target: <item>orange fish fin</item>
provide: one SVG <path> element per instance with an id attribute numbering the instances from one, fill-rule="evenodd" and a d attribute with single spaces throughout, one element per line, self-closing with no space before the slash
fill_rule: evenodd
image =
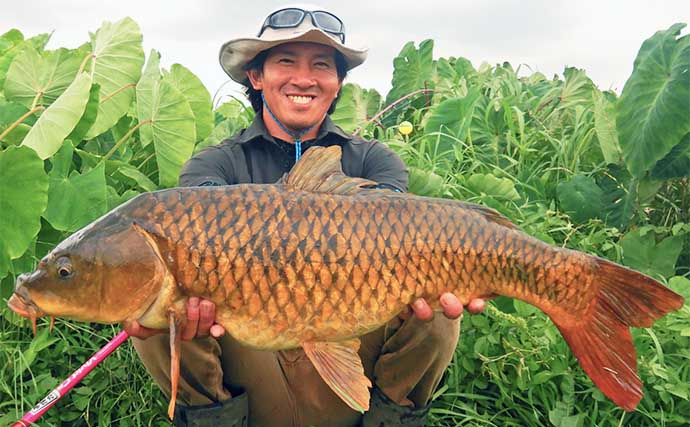
<path id="1" fill-rule="evenodd" d="M 360 343 L 358 339 L 348 341 L 334 342 L 304 342 L 302 346 L 306 354 L 326 384 L 351 408 L 362 413 L 368 410 L 370 397 L 369 389 L 372 385 L 369 379 L 365 376 L 363 366 L 358 351 Z"/>
<path id="2" fill-rule="evenodd" d="M 512 229 L 519 229 L 517 225 L 512 222 L 506 217 L 499 212 L 493 209 L 486 206 L 476 204 L 467 202 L 459 202 L 462 208 L 474 211 L 480 213 L 486 220 L 503 226 Z"/>
<path id="3" fill-rule="evenodd" d="M 323 193 L 342 194 L 355 194 L 367 186 L 376 186 L 376 182 L 366 179 L 349 177 L 343 173 L 341 162 L 341 147 L 336 145 L 328 147 L 313 147 L 306 151 L 302 157 L 289 173 L 280 180 L 291 190 L 300 190 Z"/>
<path id="4" fill-rule="evenodd" d="M 670 311 L 680 308 L 683 303 L 683 298 L 661 284 L 642 274 L 602 259 L 597 259 L 599 266 L 597 277 L 600 283 L 600 290 L 586 319 L 567 322 L 557 318 L 553 319 L 585 371 L 599 389 L 618 405 L 628 411 L 633 411 L 642 397 L 641 381 L 637 373 L 636 354 L 629 329 L 630 326 L 648 327 L 657 319 Z"/>
<path id="5" fill-rule="evenodd" d="M 168 415 L 171 421 L 173 418 L 178 388 L 180 368 L 181 336 L 179 328 L 180 322 L 176 313 L 171 311 L 168 316 L 169 322 L 170 350 L 171 354 L 170 379 L 171 377 L 171 396 L 168 411 Z"/>

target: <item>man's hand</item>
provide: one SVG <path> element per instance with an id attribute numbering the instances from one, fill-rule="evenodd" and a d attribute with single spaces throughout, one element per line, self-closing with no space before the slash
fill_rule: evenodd
<path id="1" fill-rule="evenodd" d="M 186 303 L 186 308 L 187 318 L 182 327 L 181 332 L 182 340 L 189 340 L 210 335 L 215 338 L 222 336 L 225 332 L 224 328 L 220 325 L 215 323 L 215 304 L 209 300 L 201 300 L 196 297 L 190 297 Z M 153 329 L 144 327 L 136 321 L 124 322 L 124 330 L 131 336 L 143 339 L 159 334 L 169 332 L 164 329 Z"/>
<path id="2" fill-rule="evenodd" d="M 409 318 L 413 313 L 419 320 L 428 321 L 434 318 L 434 313 L 428 303 L 421 297 L 408 306 L 408 310 L 401 313 L 400 317 L 404 319 Z M 454 294 L 448 292 L 441 295 L 440 300 L 440 304 L 446 317 L 450 319 L 457 319 L 462 315 L 464 308 L 458 299 Z M 485 308 L 485 300 L 478 298 L 470 301 L 467 307 L 468 311 L 473 314 L 477 314 L 483 312 Z"/>

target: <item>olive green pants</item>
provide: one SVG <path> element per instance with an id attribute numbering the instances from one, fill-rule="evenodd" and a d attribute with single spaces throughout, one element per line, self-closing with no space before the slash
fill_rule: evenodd
<path id="1" fill-rule="evenodd" d="M 230 336 L 226 335 L 219 339 L 207 338 L 184 342 L 182 346 L 180 383 L 177 404 L 190 405 L 205 405 L 230 399 L 233 391 L 245 390 L 249 395 L 249 426 L 355 426 L 360 424 L 361 414 L 354 412 L 329 389 L 301 349 L 273 352 L 252 350 L 242 346 Z M 437 314 L 432 322 L 422 322 L 413 317 L 403 322 L 396 318 L 377 330 L 361 338 L 360 354 L 365 373 L 380 390 L 394 402 L 400 405 L 425 406 L 429 401 L 453 355 L 459 336 L 459 320 L 449 320 Z M 146 340 L 133 339 L 134 345 L 148 371 L 166 395 L 170 395 L 169 367 L 170 363 L 169 338 L 167 334 L 152 337 Z"/>

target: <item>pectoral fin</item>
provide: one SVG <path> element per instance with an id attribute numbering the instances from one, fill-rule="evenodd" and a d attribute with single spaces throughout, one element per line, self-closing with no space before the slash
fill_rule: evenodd
<path id="1" fill-rule="evenodd" d="M 179 380 L 180 366 L 181 339 L 180 322 L 177 313 L 171 311 L 168 318 L 169 322 L 170 349 L 171 355 L 170 377 L 171 379 L 171 396 L 168 411 L 169 419 L 173 419 L 177 393 Z"/>
<path id="2" fill-rule="evenodd" d="M 372 386 L 371 382 L 364 374 L 363 366 L 358 353 L 360 342 L 356 339 L 351 341 L 333 342 L 304 342 L 302 346 L 306 354 L 327 385 L 352 409 L 363 413 L 369 409 L 370 394 L 368 389 Z"/>

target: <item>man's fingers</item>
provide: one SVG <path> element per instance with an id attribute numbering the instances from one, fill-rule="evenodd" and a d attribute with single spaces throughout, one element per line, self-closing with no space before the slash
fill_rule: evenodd
<path id="1" fill-rule="evenodd" d="M 411 304 L 412 310 L 415 316 L 420 320 L 424 321 L 428 321 L 432 320 L 434 315 L 433 311 L 426 301 L 423 298 L 419 298 Z"/>
<path id="2" fill-rule="evenodd" d="M 199 322 L 200 315 L 199 300 L 197 297 L 192 297 L 187 300 L 186 307 L 187 317 L 187 321 L 182 330 L 181 339 L 185 341 L 193 339 L 197 334 Z"/>
<path id="3" fill-rule="evenodd" d="M 450 319 L 456 319 L 462 315 L 463 311 L 463 306 L 457 297 L 453 294 L 448 292 L 441 295 L 440 300 L 440 304 L 443 310 L 445 316 Z"/>
<path id="4" fill-rule="evenodd" d="M 123 325 L 124 330 L 132 337 L 140 338 L 141 339 L 145 339 L 155 335 L 167 332 L 166 330 L 162 330 L 146 328 L 141 325 L 136 321 L 130 322 L 124 322 Z"/>
<path id="5" fill-rule="evenodd" d="M 468 311 L 473 314 L 477 314 L 481 313 L 485 310 L 486 304 L 484 299 L 476 298 L 478 299 L 475 299 L 471 300 L 467 307 Z"/>
<path id="6" fill-rule="evenodd" d="M 219 324 L 213 324 L 210 329 L 210 335 L 215 338 L 219 338 L 225 334 L 225 330 L 223 326 Z"/>
<path id="7" fill-rule="evenodd" d="M 210 329 L 214 323 L 215 319 L 215 305 L 212 301 L 206 300 L 202 300 L 199 305 L 200 313 L 198 328 L 197 337 L 204 337 L 209 335 Z"/>

